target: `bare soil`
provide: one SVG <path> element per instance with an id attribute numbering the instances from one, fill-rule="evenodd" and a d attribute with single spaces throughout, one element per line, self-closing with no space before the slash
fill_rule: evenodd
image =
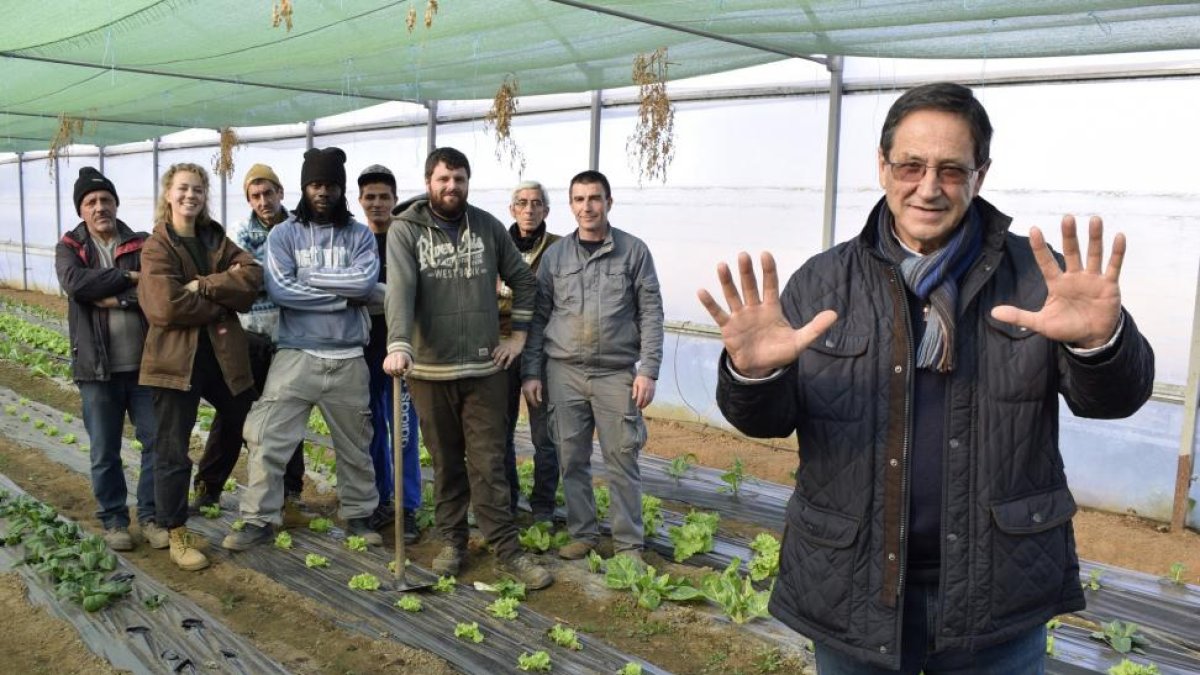
<path id="1" fill-rule="evenodd" d="M 121 672 L 111 667 L 107 662 L 90 652 L 69 623 L 51 615 L 43 608 L 30 603 L 23 580 L 15 572 L 0 574 L 0 616 L 4 617 L 5 627 L 0 643 L 0 660 L 6 672 L 36 675 L 106 675 Z"/>
<path id="2" fill-rule="evenodd" d="M 256 573 L 222 560 L 200 573 L 180 572 L 163 552 L 141 547 L 127 557 L 133 564 L 187 596 L 289 668 L 302 673 L 360 673 L 404 670 L 423 673 L 453 672 L 453 665 L 424 651 L 407 648 L 385 639 L 369 639 L 347 632 L 326 619 L 309 600 Z M 722 626 L 690 608 L 673 606 L 651 612 L 636 607 L 624 593 L 588 594 L 586 586 L 564 569 L 554 587 L 530 595 L 529 607 L 670 670 L 681 673 L 801 672 L 804 668 L 796 658 L 782 655 L 760 640 Z M 1175 561 L 1185 564 L 1187 581 L 1200 584 L 1200 536 L 1193 532 L 1166 534 L 1157 530 L 1159 524 L 1128 516 L 1081 510 L 1074 520 L 1081 557 L 1162 576 Z M 692 452 L 698 464 L 725 469 L 740 457 L 748 474 L 767 481 L 790 484 L 799 459 L 793 441 L 759 442 L 700 425 L 650 419 L 647 452 L 668 459 Z M 40 454 L 0 438 L 0 470 L 38 498 L 47 501 L 89 529 L 99 530 L 87 478 L 64 470 Z M 23 619 L 5 624 L 30 628 L 29 633 L 0 630 L 0 663 L 13 664 L 9 672 L 62 672 L 37 669 L 34 659 L 42 646 L 73 650 L 65 662 L 85 664 L 89 654 L 84 646 L 50 636 L 70 627 L 26 603 L 19 580 L 0 579 L 0 612 Z M 79 399 L 75 389 L 28 376 L 24 369 L 0 361 L 0 384 L 68 412 L 79 413 Z M 491 579 L 491 556 L 475 545 L 461 582 Z M 0 290 L 0 296 L 65 312 L 63 299 L 36 293 Z M 311 509 L 326 515 L 336 510 L 335 495 L 318 493 L 309 484 L 304 495 Z M 427 536 L 408 553 L 413 560 L 427 566 L 439 547 Z M 648 562 L 676 574 L 687 572 L 650 553 Z M 244 467 L 240 464 L 234 475 L 244 482 Z M 80 665 L 80 672 L 104 672 Z M 21 652 L 36 652 L 21 662 Z"/>

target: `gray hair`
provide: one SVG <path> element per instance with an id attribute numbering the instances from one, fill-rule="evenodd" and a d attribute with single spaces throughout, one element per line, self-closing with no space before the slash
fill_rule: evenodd
<path id="1" fill-rule="evenodd" d="M 535 189 L 539 191 L 544 206 L 549 207 L 550 203 L 548 192 L 540 182 L 529 180 L 520 182 L 513 190 L 510 203 L 516 201 L 518 193 L 525 190 Z"/>

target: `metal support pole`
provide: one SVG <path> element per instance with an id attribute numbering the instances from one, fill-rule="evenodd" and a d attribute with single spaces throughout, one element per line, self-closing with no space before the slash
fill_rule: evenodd
<path id="1" fill-rule="evenodd" d="M 159 189 L 159 145 L 160 139 L 157 137 L 152 140 L 152 168 L 153 198 L 154 204 L 157 205 Z"/>
<path id="2" fill-rule="evenodd" d="M 592 95 L 590 113 L 590 128 L 589 169 L 596 171 L 599 169 L 599 150 L 601 126 L 602 96 L 601 90 L 593 90 Z"/>
<path id="3" fill-rule="evenodd" d="M 61 182 L 59 157 L 55 156 L 53 159 L 54 173 L 55 214 L 56 218 L 58 238 L 61 238 L 63 231 L 62 213 L 61 204 L 61 192 L 60 188 Z"/>
<path id="4" fill-rule="evenodd" d="M 22 290 L 29 290 L 28 283 L 28 272 L 26 226 L 26 216 L 23 173 L 23 153 L 17 153 L 18 182 L 19 200 L 19 213 L 21 240 Z"/>
<path id="5" fill-rule="evenodd" d="M 1197 282 L 1197 292 L 1194 306 L 1188 372 L 1184 396 L 1184 404 L 1171 528 L 1172 532 L 1183 532 L 1186 522 L 1194 459 L 1193 449 L 1195 445 L 1198 404 L 1200 404 L 1200 265 L 1198 265 Z"/>
<path id="6" fill-rule="evenodd" d="M 101 174 L 103 174 L 105 169 L 105 159 L 104 146 L 98 146 L 98 169 Z"/>
<path id="7" fill-rule="evenodd" d="M 438 100 L 428 100 L 426 106 L 428 111 L 427 124 L 427 153 L 432 153 L 437 147 L 437 120 Z"/>
<path id="8" fill-rule="evenodd" d="M 831 54 L 828 58 L 826 65 L 830 73 L 828 130 L 822 239 L 822 251 L 831 248 L 834 242 L 838 185 L 838 175 L 840 143 L 841 107 L 843 90 L 843 57 Z"/>
<path id="9" fill-rule="evenodd" d="M 306 150 L 314 148 L 314 124 L 311 120 L 306 122 Z"/>

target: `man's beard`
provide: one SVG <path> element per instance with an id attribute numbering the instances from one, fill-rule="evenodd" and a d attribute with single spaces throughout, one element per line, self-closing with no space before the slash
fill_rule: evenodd
<path id="1" fill-rule="evenodd" d="M 430 196 L 430 204 L 435 214 L 449 220 L 457 220 L 464 213 L 467 200 L 467 192 L 463 190 L 456 206 L 451 206 L 445 197 L 442 193 L 432 193 Z"/>

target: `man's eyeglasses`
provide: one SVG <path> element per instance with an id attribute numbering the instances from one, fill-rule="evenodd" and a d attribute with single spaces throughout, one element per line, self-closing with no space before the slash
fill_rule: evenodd
<path id="1" fill-rule="evenodd" d="M 969 168 L 956 165 L 950 165 L 930 166 L 920 162 L 911 161 L 907 162 L 885 162 L 889 168 L 893 178 L 899 181 L 907 183 L 917 183 L 924 179 L 927 169 L 934 169 L 939 182 L 946 185 L 961 185 L 966 183 L 970 177 L 980 170 L 976 168 Z"/>
<path id="2" fill-rule="evenodd" d="M 531 207 L 535 209 L 540 209 L 544 206 L 544 202 L 540 200 L 534 200 L 521 199 L 513 201 L 513 205 L 518 209 L 523 210 L 528 207 Z"/>

